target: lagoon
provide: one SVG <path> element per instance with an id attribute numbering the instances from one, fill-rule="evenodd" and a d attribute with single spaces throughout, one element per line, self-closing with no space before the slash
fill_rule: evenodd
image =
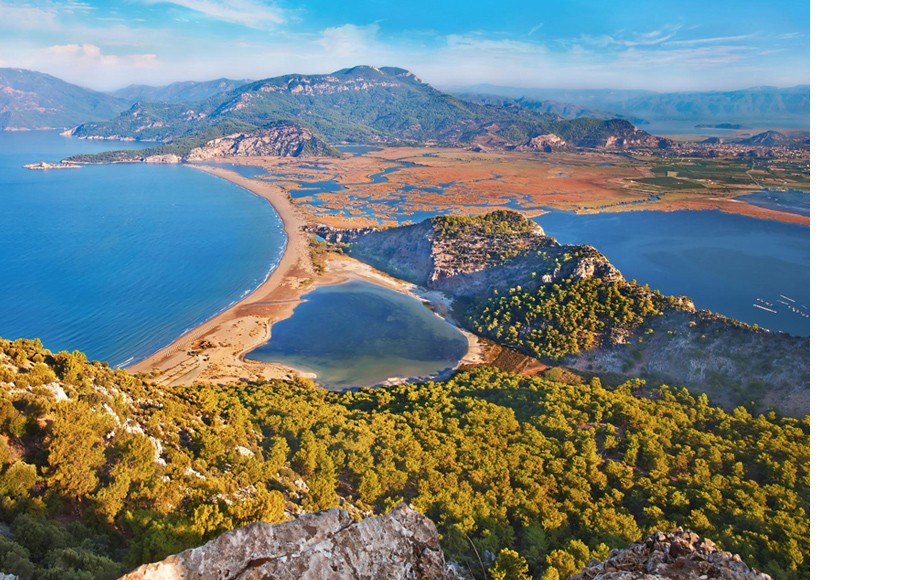
<path id="1" fill-rule="evenodd" d="M 415 298 L 367 282 L 354 281 L 336 285 L 318 287 L 303 296 L 304 302 L 297 306 L 292 317 L 274 324 L 270 341 L 246 355 L 248 359 L 283 364 L 302 371 L 316 373 L 316 382 L 325 387 L 339 389 L 373 386 L 391 379 L 404 379 L 434 376 L 456 366 L 468 349 L 467 339 L 459 330 L 429 310 L 425 304 Z"/>

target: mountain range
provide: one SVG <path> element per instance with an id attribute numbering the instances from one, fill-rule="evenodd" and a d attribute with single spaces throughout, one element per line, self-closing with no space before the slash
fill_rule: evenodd
<path id="1" fill-rule="evenodd" d="M 810 109 L 810 89 L 807 84 L 787 88 L 769 87 L 756 87 L 731 91 L 685 92 L 662 93 L 634 90 L 589 89 L 573 90 L 561 89 L 519 88 L 483 84 L 452 89 L 452 93 L 470 100 L 490 102 L 498 98 L 512 99 L 520 104 L 549 103 L 549 108 L 556 109 L 574 106 L 589 111 L 608 111 L 611 115 L 644 121 L 713 121 L 764 122 L 801 120 L 808 121 Z"/>
<path id="2" fill-rule="evenodd" d="M 164 86 L 132 85 L 109 93 L 113 96 L 126 101 L 131 105 L 140 101 L 151 102 L 187 102 L 203 100 L 219 93 L 227 92 L 249 83 L 252 79 L 235 80 L 222 78 L 216 80 L 200 82 L 194 81 L 175 82 Z"/>
<path id="3" fill-rule="evenodd" d="M 391 145 L 520 146 L 537 147 L 536 137 L 546 136 L 543 142 L 565 148 L 579 147 L 592 148 L 666 147 L 669 142 L 639 130 L 627 120 L 586 118 L 564 119 L 555 114 L 537 112 L 516 106 L 491 106 L 468 102 L 442 92 L 423 82 L 411 72 L 398 68 L 360 66 L 320 75 L 288 75 L 257 81 L 197 102 L 163 103 L 139 102 L 110 121 L 84 123 L 71 131 L 75 137 L 129 140 L 133 139 L 157 141 L 165 144 L 144 152 L 115 152 L 71 159 L 80 162 L 140 160 L 148 156 L 169 155 L 185 158 L 192 150 L 225 136 L 248 135 L 274 123 L 286 123 L 306 129 L 325 143 L 318 145 L 307 135 L 312 149 L 327 149 L 326 143 L 350 143 Z"/>
<path id="4" fill-rule="evenodd" d="M 18 69 L 0 69 L 0 129 L 72 128 L 67 132 L 77 137 L 122 140 L 147 140 L 162 143 L 148 154 L 184 157 L 193 149 L 225 136 L 250 135 L 275 123 L 289 123 L 309 133 L 303 136 L 310 144 L 305 150 L 327 150 L 329 144 L 442 145 L 540 148 L 540 143 L 557 148 L 595 148 L 666 147 L 670 142 L 638 129 L 633 123 L 647 122 L 642 115 L 652 118 L 745 119 L 757 117 L 797 117 L 808 114 L 809 87 L 782 89 L 764 87 L 726 92 L 660 94 L 643 91 L 524 89 L 483 85 L 461 98 L 438 90 L 403 68 L 359 66 L 327 74 L 305 75 L 295 74 L 254 81 L 224 79 L 202 82 L 180 82 L 161 87 L 133 85 L 108 95 L 88 90 L 44 74 Z"/>
<path id="5" fill-rule="evenodd" d="M 108 119 L 127 108 L 129 104 L 117 97 L 76 86 L 49 75 L 28 70 L 11 68 L 0 68 L 0 130 L 67 128 L 88 121 Z"/>
<path id="6" fill-rule="evenodd" d="M 191 136 L 201 130 L 224 127 L 228 130 L 247 129 L 276 121 L 301 122 L 333 143 L 351 142 L 422 143 L 467 141 L 498 123 L 504 140 L 538 131 L 544 123 L 559 121 L 555 115 L 541 115 L 520 109 L 496 108 L 469 103 L 435 89 L 404 69 L 361 66 L 320 75 L 288 75 L 257 81 L 197 102 L 171 103 L 140 102 L 110 121 L 85 123 L 73 131 L 74 136 L 151 140 L 168 142 Z"/>

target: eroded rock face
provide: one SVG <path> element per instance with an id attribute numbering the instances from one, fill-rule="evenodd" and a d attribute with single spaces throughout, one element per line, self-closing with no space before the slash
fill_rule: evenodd
<path id="1" fill-rule="evenodd" d="M 349 234 L 340 239 L 337 232 L 328 231 L 321 234 L 352 243 L 351 255 L 379 269 L 416 284 L 449 293 L 457 298 L 490 295 L 494 290 L 503 292 L 518 284 L 530 292 L 542 284 L 573 277 L 580 278 L 600 277 L 610 282 L 622 281 L 622 275 L 605 257 L 590 246 L 561 246 L 552 238 L 546 236 L 543 229 L 517 212 L 499 210 L 487 215 L 495 216 L 495 220 L 469 222 L 453 227 L 445 217 L 431 218 L 417 224 L 371 231 L 345 230 Z"/>
<path id="2" fill-rule="evenodd" d="M 368 518 L 356 524 L 346 511 L 336 508 L 305 515 L 294 521 L 273 525 L 258 523 L 228 532 L 201 547 L 185 551 L 157 563 L 146 565 L 121 578 L 121 580 L 300 580 L 310 579 L 359 580 L 373 579 L 454 580 L 454 576 L 447 571 L 435 524 L 405 504 L 401 504 L 388 515 Z"/>
<path id="3" fill-rule="evenodd" d="M 540 151 L 546 152 L 565 151 L 572 149 L 564 140 L 555 134 L 544 134 L 533 138 L 523 145 L 518 147 L 519 150 Z"/>
<path id="4" fill-rule="evenodd" d="M 722 580 L 772 580 L 769 576 L 749 567 L 736 555 L 716 549 L 711 540 L 699 538 L 697 534 L 679 529 L 675 533 L 667 534 L 657 532 L 648 537 L 643 543 L 635 543 L 625 550 L 613 550 L 605 563 L 593 559 L 584 570 L 569 580 L 697 580 L 707 578 Z"/>
<path id="5" fill-rule="evenodd" d="M 181 161 L 177 155 L 173 154 L 164 154 L 162 155 L 154 155 L 144 158 L 144 163 L 155 164 L 175 164 Z"/>
<path id="6" fill-rule="evenodd" d="M 204 145 L 191 150 L 187 157 L 187 161 L 202 161 L 219 158 L 234 157 L 274 156 L 285 157 L 329 156 L 338 154 L 308 128 L 292 123 L 283 123 L 272 126 L 244 133 L 238 133 L 211 140 Z"/>

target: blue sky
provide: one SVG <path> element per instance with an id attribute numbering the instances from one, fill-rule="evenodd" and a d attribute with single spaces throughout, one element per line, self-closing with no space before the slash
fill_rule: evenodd
<path id="1" fill-rule="evenodd" d="M 648 89 L 661 91 L 731 89 L 760 85 L 790 86 L 809 83 L 809 0 L 737 0 L 643 0 L 629 3 L 614 0 L 522 1 L 313 0 L 298 2 L 279 0 L 139 0 L 112 1 L 36 0 L 0 0 L 0 65 L 36 69 L 91 88 L 107 90 L 133 83 L 162 84 L 178 80 L 223 78 L 261 78 L 291 73 L 322 73 L 360 64 L 399 66 L 410 69 L 427 82 L 444 87 L 485 83 L 526 87 Z"/>

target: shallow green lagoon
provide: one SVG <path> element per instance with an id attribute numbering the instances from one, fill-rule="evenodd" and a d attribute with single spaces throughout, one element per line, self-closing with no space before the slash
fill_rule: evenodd
<path id="1" fill-rule="evenodd" d="M 305 295 L 305 301 L 296 308 L 292 317 L 274 324 L 269 342 L 251 352 L 247 357 L 253 360 L 281 363 L 303 371 L 316 373 L 318 384 L 331 388 L 348 388 L 378 385 L 392 378 L 430 377 L 454 367 L 467 351 L 467 340 L 461 332 L 429 310 L 423 303 L 411 297 L 366 282 L 350 282 L 343 284 L 317 288 Z"/>

